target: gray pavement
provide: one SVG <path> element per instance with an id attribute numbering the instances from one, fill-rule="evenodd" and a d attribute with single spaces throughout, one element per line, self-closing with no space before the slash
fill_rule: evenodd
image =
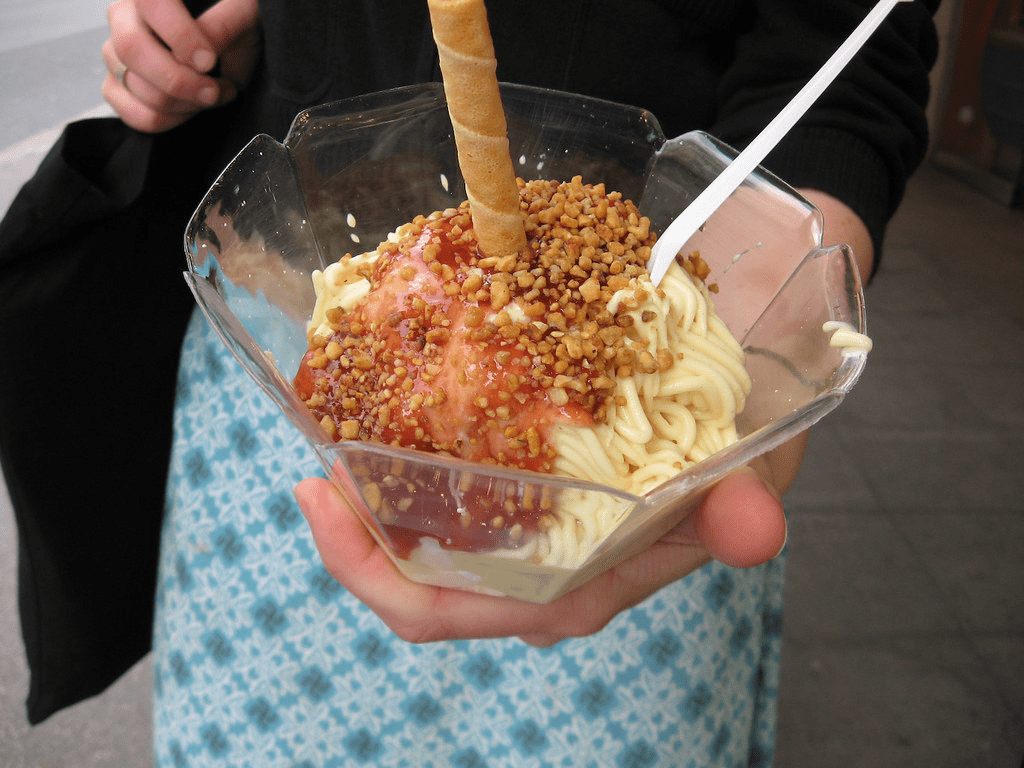
<path id="1" fill-rule="evenodd" d="M 789 494 L 791 563 L 787 582 L 783 674 L 780 696 L 779 766 L 1018 768 L 1024 755 L 1024 386 L 1024 211 L 1009 211 L 933 168 L 925 167 L 913 180 L 906 200 L 891 227 L 882 267 L 868 293 L 869 332 L 875 343 L 864 377 L 840 408 L 813 431 L 801 478 Z"/>
<path id="2" fill-rule="evenodd" d="M 99 48 L 107 36 L 106 16 L 107 0 L 0 0 L 0 148 L 6 148 L 91 108 L 102 101 L 99 90 L 104 70 Z"/>
<path id="3" fill-rule="evenodd" d="M 784 768 L 1019 768 L 1024 747 L 1024 385 L 1024 213 L 1006 209 L 927 165 L 915 178 L 890 232 L 882 270 L 868 292 L 870 332 L 875 342 L 866 373 L 846 402 L 813 431 L 804 471 L 789 495 L 791 532 L 777 767 Z M 105 1 L 32 2 L 0 0 L 0 211 L 5 208 L 65 121 L 87 111 L 106 112 L 99 99 L 99 46 L 105 37 Z M 0 757 L 0 768 L 142 768 L 152 763 L 149 727 L 149 663 L 145 660 L 108 691 L 29 729 L 23 707 L 28 680 L 16 611 L 15 532 L 8 500 L 0 483 Z"/>

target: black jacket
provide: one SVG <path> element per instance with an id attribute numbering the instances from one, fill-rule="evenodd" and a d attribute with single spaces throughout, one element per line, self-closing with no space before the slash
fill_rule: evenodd
<path id="1" fill-rule="evenodd" d="M 864 0 L 488 0 L 488 13 L 497 56 L 499 80 L 573 91 L 646 108 L 657 116 L 667 137 L 700 128 L 738 148 L 745 147 L 834 52 L 876 2 Z M 903 196 L 905 181 L 923 159 L 929 135 L 924 110 L 929 94 L 928 74 L 939 49 L 931 15 L 940 0 L 917 0 L 899 4 L 850 65 L 764 164 L 793 186 L 818 188 L 844 201 L 865 220 L 879 254 L 886 223 Z M 345 96 L 440 78 L 424 0 L 364 0 L 340 1 L 288 3 L 262 2 L 267 56 L 247 97 L 246 124 L 280 138 L 299 109 Z"/>

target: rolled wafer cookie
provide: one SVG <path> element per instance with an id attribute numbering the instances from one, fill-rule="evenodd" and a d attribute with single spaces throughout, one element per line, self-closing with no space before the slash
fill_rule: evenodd
<path id="1" fill-rule="evenodd" d="M 437 45 L 445 93 L 474 226 L 481 252 L 487 256 L 504 256 L 521 252 L 526 246 L 524 219 L 520 207 L 520 195 L 510 154 L 506 122 L 496 78 L 496 60 L 483 0 L 428 0 L 434 38 Z"/>

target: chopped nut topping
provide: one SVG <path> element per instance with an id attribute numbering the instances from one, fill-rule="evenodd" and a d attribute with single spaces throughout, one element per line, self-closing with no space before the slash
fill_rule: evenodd
<path id="1" fill-rule="evenodd" d="M 675 362 L 669 350 L 636 348 L 630 337 L 634 312 L 648 296 L 635 280 L 644 273 L 655 239 L 648 220 L 622 195 L 576 177 L 568 182 L 518 180 L 529 245 L 522 253 L 486 258 L 478 252 L 469 204 L 419 217 L 377 248 L 376 261 L 362 262 L 358 269 L 373 290 L 390 278 L 388 311 L 369 315 L 359 303 L 347 311 L 334 307 L 324 313 L 334 334 L 313 338 L 301 374 L 312 381 L 303 399 L 334 439 L 366 439 L 462 456 L 489 451 L 481 460 L 540 469 L 548 468 L 553 451 L 545 442 L 545 426 L 528 421 L 534 403 L 546 403 L 557 409 L 579 408 L 599 422 L 616 402 L 616 380 L 642 372 L 667 371 Z M 680 262 L 693 277 L 703 280 L 711 271 L 697 253 Z M 431 419 L 466 424 L 456 437 L 441 437 Z M 433 295 L 419 287 L 436 280 Z M 497 445 L 489 448 L 490 435 L 497 435 Z M 644 311 L 643 323 L 654 319 Z"/>

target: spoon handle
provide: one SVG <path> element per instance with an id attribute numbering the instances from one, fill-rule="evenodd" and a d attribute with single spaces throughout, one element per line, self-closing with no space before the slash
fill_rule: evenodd
<path id="1" fill-rule="evenodd" d="M 683 246 L 711 215 L 764 159 L 849 62 L 897 3 L 909 0 L 880 0 L 834 54 L 762 131 L 684 210 L 670 225 L 655 244 L 650 261 L 650 276 L 655 285 L 659 284 L 669 266 Z"/>

